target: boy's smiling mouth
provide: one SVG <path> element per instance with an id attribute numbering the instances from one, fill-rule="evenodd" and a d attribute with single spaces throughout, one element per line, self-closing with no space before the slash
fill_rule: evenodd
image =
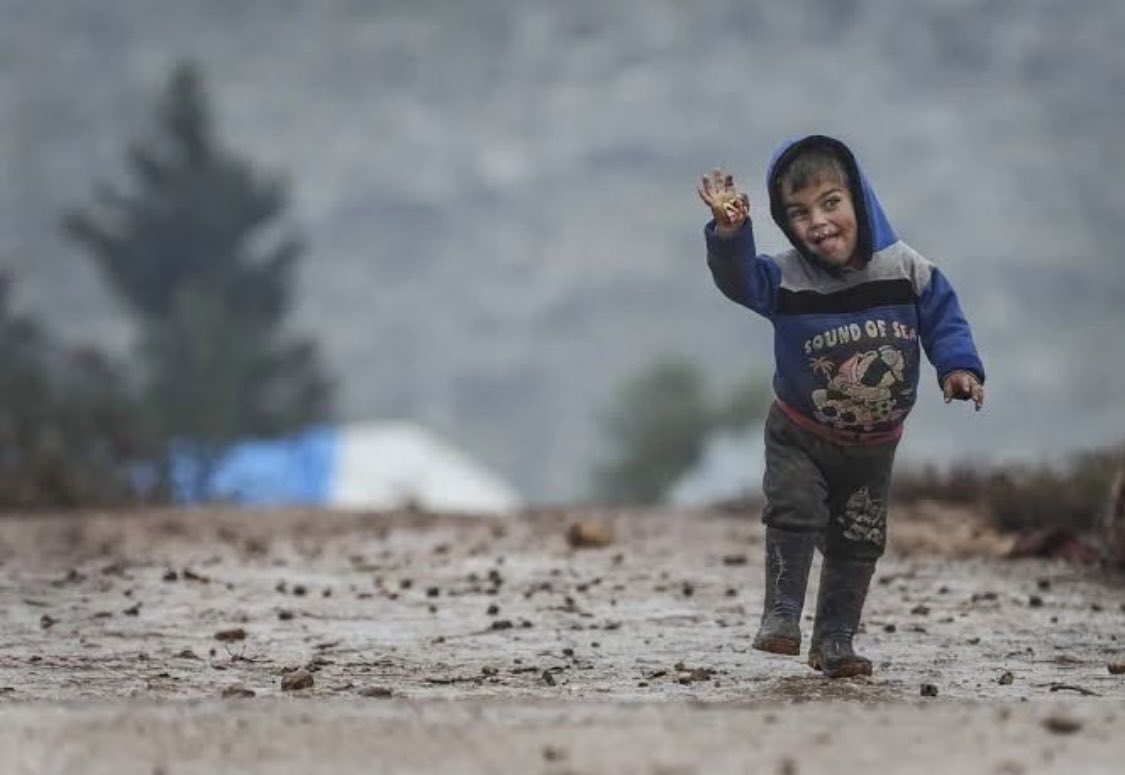
<path id="1" fill-rule="evenodd" d="M 842 232 L 838 229 L 826 229 L 810 235 L 811 246 L 818 252 L 829 257 L 834 257 L 837 252 L 842 251 L 844 244 Z"/>
<path id="2" fill-rule="evenodd" d="M 811 237 L 814 243 L 815 244 L 819 244 L 824 241 L 830 239 L 841 236 L 839 230 L 835 229 L 825 229 L 812 234 Z"/>
<path id="3" fill-rule="evenodd" d="M 857 235 L 856 217 L 851 195 L 842 181 L 828 179 L 814 182 L 799 190 L 781 192 L 782 201 L 794 241 L 810 253 L 817 255 L 823 261 L 833 266 L 843 266 L 854 259 Z"/>

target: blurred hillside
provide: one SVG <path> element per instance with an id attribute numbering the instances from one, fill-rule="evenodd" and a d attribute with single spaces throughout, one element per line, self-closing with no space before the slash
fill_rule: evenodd
<path id="1" fill-rule="evenodd" d="M 935 461 L 1053 455 L 1125 436 L 1125 411 L 1118 402 L 1125 369 L 1118 338 L 1125 330 L 1125 267 L 1116 230 L 1125 201 L 1125 150 L 1117 139 L 1125 120 L 1125 3 L 945 0 L 903 9 L 891 0 L 813 0 L 753 7 L 737 0 L 574 2 L 290 0 L 100 0 L 0 0 L 0 165 L 0 259 L 20 277 L 18 303 L 63 335 L 127 351 L 131 331 L 89 263 L 58 232 L 59 213 L 120 174 L 123 143 L 150 131 L 151 105 L 173 62 L 188 55 L 201 61 L 214 99 L 220 137 L 291 181 L 296 218 L 311 247 L 299 283 L 298 326 L 321 339 L 330 366 L 339 376 L 344 418 L 415 418 L 502 472 L 534 500 L 580 496 L 602 447 L 596 416 L 624 379 L 666 352 L 695 356 L 721 384 L 770 366 L 770 327 L 721 298 L 704 268 L 700 232 L 705 214 L 692 189 L 698 173 L 722 163 L 750 184 L 763 250 L 782 247 L 766 212 L 761 175 L 779 140 L 815 130 L 851 141 L 904 238 L 946 270 L 959 289 L 990 372 L 988 410 L 979 416 L 942 406 L 936 388 L 919 402 L 901 455 Z"/>

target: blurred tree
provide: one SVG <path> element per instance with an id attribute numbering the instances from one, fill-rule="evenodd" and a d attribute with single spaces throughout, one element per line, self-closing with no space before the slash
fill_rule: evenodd
<path id="1" fill-rule="evenodd" d="M 753 375 L 736 384 L 727 395 L 716 400 L 709 398 L 703 374 L 696 366 L 681 357 L 665 357 L 626 382 L 603 419 L 603 426 L 611 448 L 610 459 L 595 469 L 594 488 L 597 495 L 612 502 L 655 503 L 700 459 L 708 438 L 715 431 L 743 432 L 762 422 L 772 394 L 767 382 Z"/>
<path id="2" fill-rule="evenodd" d="M 85 505 L 112 505 L 135 500 L 130 468 L 142 434 L 126 386 L 106 358 L 89 348 L 66 351 L 50 340 L 32 320 L 11 310 L 12 279 L 0 270 L 0 414 L 0 509 L 80 506 Z"/>
<path id="3" fill-rule="evenodd" d="M 703 376 L 697 367 L 677 356 L 659 361 L 643 372 L 627 381 L 603 421 L 612 449 L 612 458 L 595 472 L 595 487 L 598 495 L 611 501 L 650 503 L 657 501 L 668 487 L 699 458 L 711 421 L 707 403 Z"/>
<path id="4" fill-rule="evenodd" d="M 735 384 L 725 399 L 721 400 L 713 413 L 713 429 L 722 431 L 743 432 L 764 423 L 765 414 L 773 399 L 773 393 L 770 381 L 756 374 L 751 374 Z"/>
<path id="5" fill-rule="evenodd" d="M 182 63 L 174 68 L 158 111 L 159 137 L 129 146 L 126 157 L 133 184 L 129 192 L 103 186 L 90 210 L 69 212 L 63 227 L 89 254 L 138 323 L 141 361 L 146 375 L 142 403 L 153 432 L 162 442 L 183 441 L 198 453 L 197 470 L 205 481 L 215 454 L 231 442 L 247 435 L 277 435 L 329 417 L 332 391 L 313 342 L 285 335 L 281 327 L 290 307 L 290 285 L 303 246 L 297 236 L 277 223 L 287 204 L 286 188 L 276 179 L 259 174 L 251 164 L 225 151 L 217 143 L 200 75 L 193 64 Z"/>

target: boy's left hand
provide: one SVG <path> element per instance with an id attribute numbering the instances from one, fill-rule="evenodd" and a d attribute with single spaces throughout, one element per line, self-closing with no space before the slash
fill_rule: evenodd
<path id="1" fill-rule="evenodd" d="M 734 177 L 717 168 L 707 176 L 703 176 L 697 190 L 699 197 L 711 209 L 719 234 L 737 232 L 749 218 L 750 205 L 748 195 L 738 190 L 734 182 Z"/>
<path id="2" fill-rule="evenodd" d="M 975 410 L 980 411 L 984 402 L 984 388 L 973 372 L 963 371 L 955 371 L 946 377 L 943 386 L 944 401 L 948 403 L 954 399 L 961 400 L 973 400 L 975 404 Z"/>

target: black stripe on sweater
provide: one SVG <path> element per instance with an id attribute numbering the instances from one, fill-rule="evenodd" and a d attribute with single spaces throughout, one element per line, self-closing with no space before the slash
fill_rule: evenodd
<path id="1" fill-rule="evenodd" d="M 777 314 L 786 315 L 850 313 L 883 306 L 913 304 L 915 300 L 912 282 L 908 279 L 896 279 L 867 282 L 838 292 L 825 294 L 810 290 L 794 291 L 780 288 L 778 298 Z"/>

